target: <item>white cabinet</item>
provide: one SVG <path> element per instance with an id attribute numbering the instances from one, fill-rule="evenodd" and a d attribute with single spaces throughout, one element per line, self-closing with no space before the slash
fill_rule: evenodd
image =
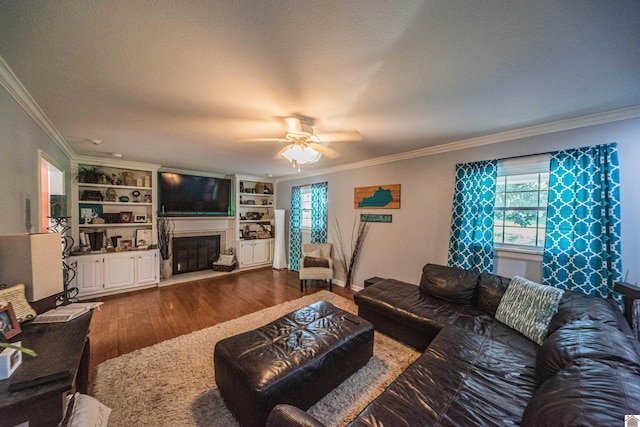
<path id="1" fill-rule="evenodd" d="M 115 293 L 122 290 L 131 290 L 137 288 L 159 283 L 159 257 L 158 250 L 148 250 L 146 251 L 135 251 L 108 253 L 96 253 L 88 255 L 69 257 L 69 263 L 76 263 L 76 274 L 70 285 L 79 289 L 78 297 L 103 294 Z"/>
<path id="2" fill-rule="evenodd" d="M 98 292 L 102 289 L 103 279 L 103 259 L 102 255 L 87 255 L 80 257 L 73 257 L 70 259 L 71 263 L 76 262 L 76 274 L 71 283 L 71 287 L 78 287 L 80 295 Z"/>
<path id="3" fill-rule="evenodd" d="M 150 251 L 147 253 L 139 253 L 136 259 L 136 280 L 138 284 L 157 283 L 158 281 L 158 251 Z"/>
<path id="4" fill-rule="evenodd" d="M 115 253 L 113 256 L 104 256 L 104 273 L 105 277 L 104 284 L 104 288 L 116 288 L 128 286 L 133 286 L 135 283 L 135 267 L 136 261 L 132 251 L 131 253 Z"/>
<path id="5" fill-rule="evenodd" d="M 257 239 L 255 240 L 243 240 L 238 242 L 239 266 L 240 268 L 254 266 L 270 264 L 273 259 L 273 248 L 274 244 L 273 239 Z"/>

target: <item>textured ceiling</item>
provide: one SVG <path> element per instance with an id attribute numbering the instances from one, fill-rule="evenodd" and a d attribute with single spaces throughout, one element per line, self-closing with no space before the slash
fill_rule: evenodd
<path id="1" fill-rule="evenodd" d="M 288 1 L 264 0 L 248 1 L 58 0 L 54 1 L 0 0 L 0 54 L 76 154 L 104 157 L 118 151 L 126 160 L 156 163 L 167 167 L 214 172 L 285 175 L 295 173 L 285 160 L 273 158 L 284 145 L 276 142 L 238 142 L 242 138 L 284 136 L 285 128 L 275 117 L 298 113 L 316 118 L 316 132 L 359 129 L 363 141 L 330 143 L 340 156 L 334 159 L 324 158 L 302 170 L 322 169 L 519 128 L 632 106 L 640 104 L 640 4 L 637 0 L 437 1 Z M 81 139 L 103 139 L 101 146 Z"/>

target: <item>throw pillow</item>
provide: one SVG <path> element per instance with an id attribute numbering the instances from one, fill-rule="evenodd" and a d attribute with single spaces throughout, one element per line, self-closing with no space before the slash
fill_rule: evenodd
<path id="1" fill-rule="evenodd" d="M 112 410 L 91 396 L 76 393 L 69 396 L 65 415 L 60 425 L 66 427 L 106 427 L 108 424 L 108 419 Z"/>
<path id="2" fill-rule="evenodd" d="M 316 267 L 329 268 L 329 263 L 327 259 L 317 257 L 305 256 L 303 260 L 303 264 L 304 268 L 311 268 Z"/>
<path id="3" fill-rule="evenodd" d="M 539 284 L 518 276 L 514 276 L 501 300 L 495 315 L 496 319 L 521 333 L 538 344 L 542 344 L 547 335 L 550 321 L 557 311 L 559 302 L 563 294 L 563 290 Z"/>
<path id="4" fill-rule="evenodd" d="M 315 250 L 304 252 L 302 253 L 303 257 L 307 257 L 322 258 L 322 256 L 321 249 L 317 249 Z"/>
<path id="5" fill-rule="evenodd" d="M 216 262 L 216 263 L 221 264 L 230 265 L 234 263 L 235 262 L 234 255 L 228 254 L 221 254 Z"/>
<path id="6" fill-rule="evenodd" d="M 34 319 L 36 316 L 36 312 L 27 301 L 25 295 L 25 284 L 18 284 L 5 289 L 0 289 L 0 302 L 9 302 L 11 303 L 17 319 L 19 323 L 28 320 Z"/>

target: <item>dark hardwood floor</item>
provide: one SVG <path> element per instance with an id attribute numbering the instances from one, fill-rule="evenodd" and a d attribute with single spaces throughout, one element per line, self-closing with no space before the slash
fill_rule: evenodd
<path id="1" fill-rule="evenodd" d="M 90 380 L 92 385 L 96 366 L 106 360 L 185 334 L 211 326 L 327 288 L 326 286 L 310 287 L 301 293 L 297 272 L 277 270 L 269 267 L 163 287 L 99 298 L 95 300 L 104 302 L 100 309 L 94 311 L 90 332 L 91 347 Z M 353 301 L 353 292 L 338 286 L 333 286 L 333 292 Z"/>

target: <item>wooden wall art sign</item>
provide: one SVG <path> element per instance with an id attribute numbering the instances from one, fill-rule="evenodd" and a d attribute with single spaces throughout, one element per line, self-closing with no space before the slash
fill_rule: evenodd
<path id="1" fill-rule="evenodd" d="M 400 184 L 394 184 L 392 185 L 384 185 L 365 187 L 360 187 L 354 188 L 354 208 L 359 209 L 365 208 L 370 209 L 380 208 L 381 209 L 400 209 Z"/>
<path id="2" fill-rule="evenodd" d="M 360 221 L 363 222 L 368 222 L 387 223 L 391 223 L 392 221 L 392 215 L 378 214 L 361 214 L 360 217 Z"/>

